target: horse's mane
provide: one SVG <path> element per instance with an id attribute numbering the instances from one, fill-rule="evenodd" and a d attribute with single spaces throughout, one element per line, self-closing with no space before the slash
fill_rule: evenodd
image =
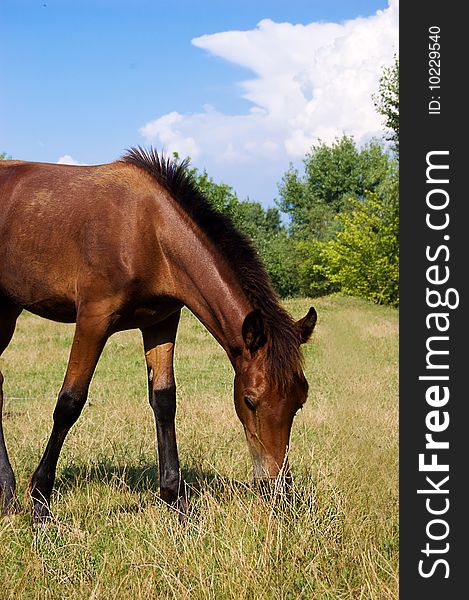
<path id="1" fill-rule="evenodd" d="M 125 163 L 137 166 L 153 176 L 171 195 L 188 215 L 219 250 L 236 276 L 246 296 L 254 308 L 259 308 L 263 316 L 270 342 L 266 359 L 270 362 L 272 376 L 278 385 L 285 386 L 293 374 L 298 373 L 302 366 L 302 356 L 299 346 L 299 334 L 291 317 L 281 306 L 278 298 L 272 287 L 269 277 L 250 240 L 235 228 L 230 218 L 213 208 L 207 199 L 199 189 L 189 167 L 189 159 L 179 162 L 159 154 L 152 147 L 148 150 L 140 147 L 128 150 L 120 160 Z"/>

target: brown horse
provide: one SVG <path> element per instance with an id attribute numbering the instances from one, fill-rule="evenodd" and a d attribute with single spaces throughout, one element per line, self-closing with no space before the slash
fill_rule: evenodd
<path id="1" fill-rule="evenodd" d="M 184 486 L 181 480 L 174 425 L 176 394 L 173 366 L 174 344 L 182 305 L 187 306 L 224 348 L 235 370 L 234 397 L 236 411 L 243 424 L 257 480 L 276 478 L 286 472 L 286 456 L 293 417 L 306 400 L 308 385 L 303 373 L 300 345 L 309 339 L 317 318 L 313 307 L 303 319 L 295 323 L 281 307 L 251 243 L 234 228 L 230 220 L 213 209 L 198 190 L 185 162 L 180 164 L 140 148 L 131 150 L 119 161 L 105 165 L 82 167 L 15 161 L 0 161 L 0 356 L 10 342 L 18 316 L 25 309 L 50 320 L 77 323 L 67 369 L 53 416 L 53 427 L 45 452 L 29 483 L 35 523 L 50 515 L 49 506 L 59 454 L 67 434 L 84 407 L 93 372 L 108 337 L 116 331 L 139 328 L 142 334 L 148 372 L 149 396 L 156 422 L 161 497 L 168 503 L 176 503 L 182 512 L 187 508 Z M 6 450 L 1 421 L 3 376 L 0 372 L 0 491 L 4 513 L 15 505 L 15 479 Z"/>

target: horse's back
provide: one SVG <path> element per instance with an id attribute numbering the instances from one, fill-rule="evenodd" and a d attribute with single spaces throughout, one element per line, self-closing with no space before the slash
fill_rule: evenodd
<path id="1" fill-rule="evenodd" d="M 103 295 L 112 295 L 114 287 L 125 286 L 138 254 L 137 240 L 145 228 L 144 199 L 151 191 L 136 170 L 117 163 L 86 167 L 15 161 L 0 161 L 0 291 L 22 306 L 49 318 L 67 321 L 75 320 L 78 294 L 92 293 L 93 288 Z"/>

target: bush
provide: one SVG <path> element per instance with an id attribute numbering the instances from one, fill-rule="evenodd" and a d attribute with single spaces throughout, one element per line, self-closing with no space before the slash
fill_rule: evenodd
<path id="1" fill-rule="evenodd" d="M 279 295 L 283 298 L 298 296 L 301 292 L 300 284 L 299 263 L 299 257 L 294 243 L 284 229 L 274 233 L 272 233 L 261 240 L 255 240 L 261 258 L 271 279 L 274 288 Z"/>
<path id="2" fill-rule="evenodd" d="M 300 295 L 313 297 L 320 296 L 336 291 L 337 286 L 330 281 L 326 275 L 325 263 L 322 254 L 325 243 L 313 238 L 312 240 L 299 242 L 296 245 L 299 263 L 298 268 Z"/>
<path id="3" fill-rule="evenodd" d="M 321 252 L 323 263 L 323 273 L 331 282 L 337 284 L 344 293 L 361 296 L 379 304 L 390 304 L 395 306 L 399 304 L 398 280 L 399 276 L 399 250 L 398 239 L 399 219 L 397 201 L 381 201 L 377 195 L 369 193 L 362 200 L 350 199 L 350 210 L 338 214 L 337 218 L 342 225 L 342 229 L 337 235 L 336 239 L 325 243 Z"/>

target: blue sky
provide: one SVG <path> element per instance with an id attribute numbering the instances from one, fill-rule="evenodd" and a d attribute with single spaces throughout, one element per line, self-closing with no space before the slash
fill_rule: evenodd
<path id="1" fill-rule="evenodd" d="M 398 46 L 398 0 L 343 0 L 221 1 L 71 0 L 0 0 L 0 149 L 19 159 L 53 162 L 102 163 L 117 159 L 126 148 L 139 144 L 191 155 L 194 166 L 205 168 L 214 179 L 232 185 L 241 198 L 249 197 L 272 206 L 282 175 L 291 163 L 299 166 L 306 150 L 319 139 L 330 141 L 342 133 L 352 134 L 359 143 L 379 134 L 380 123 L 369 99 L 384 64 L 390 64 Z"/>

